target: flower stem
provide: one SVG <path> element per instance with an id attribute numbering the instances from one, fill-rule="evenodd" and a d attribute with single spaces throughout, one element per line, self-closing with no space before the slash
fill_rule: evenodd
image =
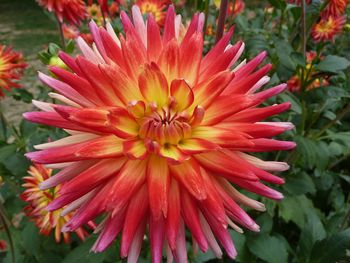
<path id="1" fill-rule="evenodd" d="M 336 124 L 337 121 L 342 119 L 346 114 L 350 112 L 350 104 L 348 104 L 343 110 L 338 113 L 335 119 L 331 121 L 327 124 L 317 133 L 315 137 L 317 138 L 321 136 L 324 132 L 335 124 Z"/>
<path id="2" fill-rule="evenodd" d="M 59 32 L 60 36 L 61 44 L 63 49 L 65 50 L 66 44 L 65 46 L 65 42 L 62 26 L 62 24 L 58 18 L 56 14 L 56 18 Z"/>
<path id="3" fill-rule="evenodd" d="M 209 0 L 205 0 L 205 11 L 204 9 L 205 13 L 205 17 L 204 30 L 203 28 L 204 34 L 204 38 L 205 36 L 207 27 L 207 23 L 209 14 Z"/>
<path id="4" fill-rule="evenodd" d="M 100 7 L 103 20 L 103 22 L 104 28 L 106 25 L 106 19 L 104 11 L 103 12 L 101 5 Z"/>
<path id="5" fill-rule="evenodd" d="M 2 226 L 4 229 L 9 241 L 10 247 L 10 251 L 12 259 L 12 262 L 15 263 L 16 261 L 15 257 L 14 246 L 12 237 L 9 225 L 10 225 L 6 216 L 5 209 L 1 203 L 0 204 L 0 219 Z"/>
<path id="6" fill-rule="evenodd" d="M 301 0 L 301 7 L 302 11 L 301 16 L 301 39 L 302 49 L 302 53 L 305 59 L 306 55 L 306 4 L 305 0 Z"/>
<path id="7" fill-rule="evenodd" d="M 225 23 L 227 13 L 228 5 L 228 0 L 221 0 L 220 6 L 219 17 L 217 29 L 216 38 L 216 43 L 220 40 L 223 35 Z"/>

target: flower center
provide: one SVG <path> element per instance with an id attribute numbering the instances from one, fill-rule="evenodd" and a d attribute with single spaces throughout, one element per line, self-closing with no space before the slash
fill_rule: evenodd
<path id="1" fill-rule="evenodd" d="M 180 113 L 174 112 L 171 109 L 167 108 L 160 111 L 153 111 L 148 115 L 142 118 L 139 133 L 140 138 L 145 139 L 146 141 L 150 140 L 160 145 L 164 145 L 169 144 L 176 145 L 183 139 L 187 138 L 191 136 L 191 126 L 189 122 L 189 115 L 185 112 Z"/>

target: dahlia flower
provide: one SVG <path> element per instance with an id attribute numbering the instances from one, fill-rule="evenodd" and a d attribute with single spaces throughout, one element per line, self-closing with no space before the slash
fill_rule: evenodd
<path id="1" fill-rule="evenodd" d="M 18 52 L 12 51 L 12 48 L 0 44 L 0 96 L 3 97 L 4 95 L 2 89 L 10 90 L 12 88 L 19 88 L 22 86 L 15 82 L 22 77 L 24 70 L 27 66 L 27 65 L 24 61 L 22 54 Z"/>
<path id="2" fill-rule="evenodd" d="M 332 41 L 333 42 L 336 35 L 340 34 L 346 22 L 346 16 L 334 17 L 330 16 L 327 18 L 321 18 L 321 19 L 318 23 L 314 24 L 311 30 L 311 32 L 312 38 L 314 42 Z"/>
<path id="3" fill-rule="evenodd" d="M 347 0 L 330 0 L 321 15 L 326 18 L 330 16 L 334 17 L 338 17 L 343 15 L 345 13 L 347 2 Z"/>
<path id="4" fill-rule="evenodd" d="M 64 23 L 62 26 L 63 35 L 65 39 L 71 39 L 73 40 L 78 37 L 80 33 L 78 28 L 72 25 L 69 25 Z"/>
<path id="5" fill-rule="evenodd" d="M 237 15 L 242 12 L 244 11 L 245 5 L 244 1 L 242 0 L 235 0 L 234 2 L 230 1 L 228 7 L 228 15 Z"/>
<path id="6" fill-rule="evenodd" d="M 244 1 L 242 0 L 236 0 L 234 1 L 229 1 L 228 5 L 227 14 L 230 15 L 237 15 L 242 12 L 244 11 L 245 5 Z M 218 10 L 220 7 L 221 0 L 214 0 L 214 4 Z"/>
<path id="7" fill-rule="evenodd" d="M 103 16 L 101 9 L 98 5 L 94 4 L 88 6 L 86 10 L 87 12 L 87 16 L 88 18 L 93 20 L 99 25 L 103 25 L 104 21 Z"/>
<path id="8" fill-rule="evenodd" d="M 81 21 L 85 18 L 86 13 L 85 8 L 86 8 L 85 4 L 83 0 L 37 0 L 38 3 L 50 12 L 56 13 L 55 14 L 61 23 L 63 22 L 63 19 L 65 19 L 69 22 L 76 25 L 79 25 Z"/>
<path id="9" fill-rule="evenodd" d="M 52 212 L 46 211 L 46 206 L 57 197 L 60 187 L 59 185 L 52 189 L 43 191 L 38 187 L 42 182 L 50 178 L 52 174 L 52 169 L 48 169 L 39 164 L 35 164 L 29 168 L 28 172 L 29 176 L 22 178 L 26 182 L 22 185 L 27 189 L 21 194 L 21 198 L 30 204 L 25 209 L 27 216 L 31 218 L 39 229 L 41 234 L 48 236 L 53 230 L 55 234 L 55 239 L 58 244 L 61 240 L 61 236 L 63 235 L 63 239 L 65 243 L 70 243 L 70 237 L 69 233 L 62 233 L 62 228 L 72 217 L 72 213 L 66 211 L 61 209 Z M 89 235 L 84 228 L 80 227 L 75 230 L 75 232 L 82 241 Z M 91 222 L 86 223 L 93 229 L 95 225 Z"/>
<path id="10" fill-rule="evenodd" d="M 25 156 L 38 163 L 45 164 L 62 170 L 39 185 L 42 190 L 61 185 L 60 195 L 46 207 L 51 212 L 66 206 L 66 211 L 75 211 L 74 217 L 64 226 L 64 231 L 74 231 L 87 222 L 99 216 L 105 217 L 96 230 L 101 232 L 91 251 L 99 252 L 105 250 L 121 234 L 121 257 L 128 257 L 128 262 L 137 262 L 144 236 L 148 232 L 153 263 L 161 262 L 163 246 L 170 261 L 173 257 L 178 262 L 187 262 L 186 240 L 185 229 L 189 230 L 195 243 L 203 251 L 212 250 L 217 257 L 222 257 L 222 247 L 231 258 L 235 258 L 236 252 L 227 225 L 241 233 L 240 225 L 252 231 L 259 231 L 259 227 L 239 205 L 243 205 L 261 211 L 265 210 L 264 205 L 240 193 L 236 187 L 276 200 L 283 199 L 282 194 L 267 186 L 263 182 L 282 184 L 285 180 L 270 173 L 289 169 L 286 163 L 258 159 L 248 153 L 279 150 L 291 150 L 296 143 L 276 140 L 271 138 L 294 127 L 290 122 L 267 122 L 262 120 L 289 109 L 290 102 L 266 107 L 256 107 L 267 99 L 285 90 L 285 84 L 257 92 L 270 79 L 266 75 L 271 68 L 270 63 L 257 69 L 267 54 L 263 52 L 249 62 L 238 62 L 244 48 L 244 43 L 240 42 L 231 45 L 232 29 L 202 58 L 204 14 L 195 14 L 184 36 L 179 38 L 180 16 L 176 16 L 173 6 L 168 9 L 162 35 L 154 17 L 150 14 L 145 24 L 139 8 L 135 5 L 132 9 L 133 23 L 123 11 L 121 17 L 125 34 L 118 38 L 108 23 L 106 28 L 98 28 L 93 21 L 90 25 L 96 48 L 92 49 L 79 37 L 77 42 L 83 54 L 74 58 L 60 52 L 61 59 L 70 67 L 71 72 L 53 66 L 50 70 L 59 78 L 57 80 L 41 73 L 38 78 L 58 92 L 50 95 L 66 104 L 62 105 L 33 101 L 42 112 L 29 112 L 24 115 L 27 120 L 65 129 L 70 135 L 60 140 L 35 146 L 41 151 L 29 153 Z"/>
<path id="11" fill-rule="evenodd" d="M 163 26 L 165 17 L 166 15 L 166 10 L 167 6 L 172 2 L 169 0 L 136 0 L 136 4 L 140 9 L 142 14 L 152 14 L 155 20 L 158 24 L 159 26 Z"/>

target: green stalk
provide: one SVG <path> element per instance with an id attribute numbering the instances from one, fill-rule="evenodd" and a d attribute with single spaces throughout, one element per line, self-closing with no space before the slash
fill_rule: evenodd
<path id="1" fill-rule="evenodd" d="M 209 2 L 210 2 L 209 0 L 205 0 L 205 21 L 203 31 L 204 33 L 203 38 L 205 38 L 205 36 L 207 29 L 206 31 L 207 27 L 207 23 L 209 14 Z"/>
<path id="2" fill-rule="evenodd" d="M 60 37 L 61 44 L 63 49 L 65 50 L 66 45 L 65 42 L 63 31 L 62 24 L 59 20 L 59 19 L 56 14 L 55 18 L 56 16 L 57 24 L 58 28 Z"/>

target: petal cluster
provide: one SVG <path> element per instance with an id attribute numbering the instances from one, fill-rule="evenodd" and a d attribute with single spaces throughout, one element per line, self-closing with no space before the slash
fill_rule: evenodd
<path id="1" fill-rule="evenodd" d="M 169 4 L 171 4 L 171 0 L 137 0 L 136 3 L 139 7 L 143 15 L 144 14 L 148 14 L 148 13 L 152 14 L 155 20 L 158 24 L 158 25 L 163 27 L 166 14 L 166 9 Z"/>
<path id="2" fill-rule="evenodd" d="M 346 22 L 346 16 L 342 16 L 336 17 L 331 16 L 327 17 L 321 18 L 319 22 L 313 25 L 311 32 L 312 37 L 315 43 L 316 42 L 331 41 L 333 42 L 336 35 L 340 34 Z"/>
<path id="3" fill-rule="evenodd" d="M 86 8 L 85 4 L 83 0 L 37 0 L 38 3 L 49 11 L 55 13 L 55 14 L 61 23 L 62 23 L 64 19 L 73 24 L 78 25 L 79 25 L 81 21 L 85 18 L 86 14 Z"/>
<path id="4" fill-rule="evenodd" d="M 23 56 L 21 53 L 13 51 L 10 47 L 7 47 L 3 45 L 0 45 L 0 96 L 4 96 L 2 89 L 10 90 L 12 88 L 17 88 L 21 87 L 16 81 L 22 77 L 24 70 L 28 65 L 24 61 Z"/>
<path id="5" fill-rule="evenodd" d="M 347 0 L 330 0 L 321 15 L 326 18 L 331 16 L 334 17 L 338 17 L 344 15 L 346 8 L 347 4 Z"/>
<path id="6" fill-rule="evenodd" d="M 54 67 L 49 68 L 56 78 L 39 73 L 40 80 L 56 91 L 50 95 L 63 104 L 56 104 L 34 101 L 35 105 L 43 111 L 26 113 L 25 118 L 31 121 L 64 129 L 70 134 L 66 138 L 35 146 L 40 151 L 28 153 L 27 157 L 40 164 L 49 164 L 60 171 L 40 184 L 42 190 L 60 185 L 60 195 L 46 207 L 51 212 L 66 206 L 71 211 L 75 210 L 73 217 L 64 227 L 64 231 L 74 231 L 91 220 L 102 215 L 104 219 L 94 232 L 101 232 L 92 250 L 96 252 L 104 251 L 120 234 L 121 238 L 121 257 L 128 257 L 128 262 L 137 262 L 146 232 L 150 242 L 153 263 L 161 262 L 164 248 L 170 261 L 174 258 L 176 262 L 187 262 L 186 239 L 185 228 L 190 231 L 194 244 L 204 251 L 211 249 L 218 258 L 222 257 L 222 248 L 233 259 L 237 254 L 228 230 L 229 226 L 242 233 L 240 226 L 253 231 L 259 231 L 259 227 L 240 206 L 245 206 L 261 211 L 265 210 L 264 205 L 240 193 L 236 187 L 273 199 L 281 199 L 283 195 L 263 183 L 283 184 L 284 180 L 270 173 L 289 169 L 287 163 L 261 160 L 248 153 L 279 150 L 290 150 L 296 145 L 292 142 L 280 141 L 272 137 L 294 127 L 291 123 L 266 121 L 265 119 L 289 109 L 290 104 L 286 103 L 265 107 L 258 106 L 269 98 L 285 90 L 285 84 L 259 91 L 270 80 L 266 75 L 271 68 L 270 64 L 259 67 L 266 56 L 266 51 L 248 62 L 239 59 L 245 47 L 243 41 L 231 45 L 232 29 L 203 57 L 203 36 L 204 14 L 195 14 L 186 31 L 181 22 L 181 16 L 176 15 L 173 6 L 168 9 L 162 34 L 154 17 L 150 14 L 145 22 L 138 6 L 133 6 L 132 11 L 132 20 L 122 11 L 121 18 L 125 33 L 118 37 L 109 24 L 104 28 L 98 28 L 94 22 L 90 23 L 94 44 L 92 49 L 82 38 L 76 39 L 82 53 L 75 58 L 61 52 L 60 57 L 71 70 Z"/>
<path id="7" fill-rule="evenodd" d="M 61 240 L 62 236 L 65 243 L 70 243 L 70 237 L 69 233 L 62 233 L 63 226 L 71 219 L 72 215 L 68 210 L 61 209 L 56 211 L 50 212 L 46 210 L 46 206 L 57 197 L 59 190 L 59 186 L 49 190 L 44 191 L 39 188 L 39 185 L 45 180 L 49 179 L 52 175 L 52 171 L 39 164 L 35 164 L 29 168 L 28 172 L 29 176 L 22 178 L 26 182 L 22 185 L 27 189 L 21 194 L 21 199 L 29 203 L 24 209 L 28 217 L 35 222 L 36 226 L 40 229 L 40 233 L 47 236 L 54 230 L 55 239 L 58 244 Z M 88 236 L 88 232 L 84 228 L 80 227 L 74 231 L 82 241 Z M 92 228 L 94 228 L 94 224 L 88 221 L 88 225 Z"/>

